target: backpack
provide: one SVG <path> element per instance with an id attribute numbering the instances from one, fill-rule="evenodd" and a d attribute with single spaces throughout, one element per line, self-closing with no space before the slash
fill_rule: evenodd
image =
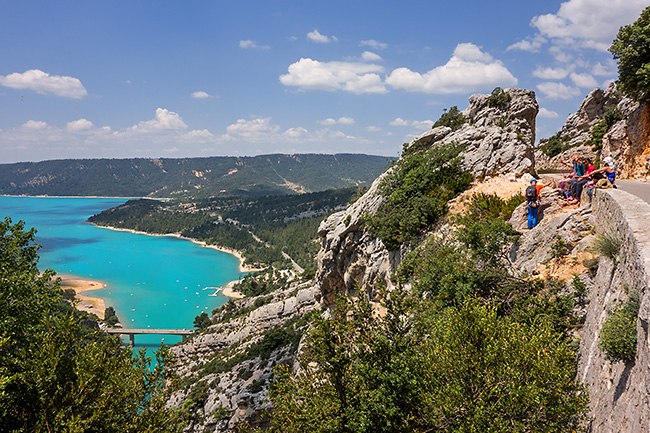
<path id="1" fill-rule="evenodd" d="M 531 185 L 526 188 L 525 193 L 525 199 L 530 202 L 531 201 L 536 201 L 537 199 L 537 190 L 535 185 Z"/>

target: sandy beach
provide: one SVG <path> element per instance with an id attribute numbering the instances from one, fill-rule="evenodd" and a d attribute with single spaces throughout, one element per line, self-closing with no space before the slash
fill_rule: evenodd
<path id="1" fill-rule="evenodd" d="M 90 291 L 105 288 L 105 284 L 90 280 L 73 277 L 61 277 L 60 285 L 62 289 L 72 289 L 76 291 L 75 299 L 78 300 L 77 307 L 78 310 L 96 314 L 100 319 L 104 319 L 104 313 L 106 308 L 105 301 L 101 298 L 92 296 L 85 293 Z"/>

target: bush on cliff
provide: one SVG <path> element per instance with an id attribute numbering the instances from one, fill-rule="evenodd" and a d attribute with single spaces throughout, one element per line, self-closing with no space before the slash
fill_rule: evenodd
<path id="1" fill-rule="evenodd" d="M 601 329 L 599 345 L 600 349 L 605 352 L 606 358 L 612 362 L 625 362 L 634 360 L 636 354 L 637 336 L 636 326 L 638 313 L 640 305 L 638 291 L 632 291 L 629 295 L 628 299 L 624 304 L 620 304 L 613 308 L 608 317 L 603 324 Z"/>
<path id="2" fill-rule="evenodd" d="M 460 155 L 462 146 L 455 144 L 437 146 L 402 157 L 384 178 L 379 187 L 380 193 L 387 199 L 374 216 L 367 216 L 365 220 L 373 234 L 379 238 L 389 250 L 398 249 L 402 243 L 414 241 L 441 218 L 447 210 L 447 202 L 466 189 L 472 181 L 472 174 L 462 171 Z"/>
<path id="3" fill-rule="evenodd" d="M 439 119 L 433 124 L 433 128 L 444 126 L 448 127 L 455 131 L 459 129 L 467 121 L 463 114 L 459 111 L 457 106 L 453 106 L 448 110 L 445 108 Z"/>

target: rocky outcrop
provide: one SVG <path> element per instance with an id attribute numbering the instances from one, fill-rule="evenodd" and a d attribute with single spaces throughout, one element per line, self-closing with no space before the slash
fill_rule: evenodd
<path id="1" fill-rule="evenodd" d="M 519 177 L 526 173 L 535 174 L 534 167 L 535 119 L 539 108 L 533 91 L 521 89 L 505 89 L 512 99 L 505 107 L 492 107 L 488 106 L 490 95 L 472 95 L 469 100 L 469 106 L 461 113 L 469 120 L 455 131 L 447 127 L 434 128 L 413 140 L 407 147 L 416 146 L 420 147 L 453 142 L 461 144 L 464 148 L 463 155 L 463 168 L 472 173 L 478 181 L 504 174 L 513 175 Z"/>
<path id="2" fill-rule="evenodd" d="M 650 178 L 650 102 L 637 103 L 626 98 L 618 105 L 625 118 L 612 126 L 603 139 L 602 156 L 613 156 L 617 164 L 617 176 L 624 178 Z"/>
<path id="3" fill-rule="evenodd" d="M 469 120 L 455 131 L 445 126 L 434 128 L 419 136 L 406 146 L 407 150 L 415 147 L 419 149 L 455 142 L 463 146 L 463 166 L 479 180 L 507 174 L 512 177 L 519 177 L 525 174 L 534 174 L 533 145 L 535 138 L 535 117 L 539 109 L 534 92 L 521 89 L 506 89 L 512 98 L 504 108 L 488 107 L 489 95 L 475 95 L 469 98 L 469 107 L 461 113 Z M 381 241 L 363 229 L 363 216 L 367 214 L 374 215 L 385 200 L 377 190 L 385 174 L 377 179 L 366 193 L 346 210 L 331 215 L 320 226 L 321 249 L 318 255 L 318 269 L 316 278 L 319 282 L 326 302 L 330 303 L 338 292 L 345 293 L 363 288 L 370 299 L 374 298 L 373 288 L 380 284 L 391 287 L 390 278 L 409 249 L 405 246 L 396 251 L 388 251 Z"/>
<path id="4" fill-rule="evenodd" d="M 612 156 L 617 163 L 617 175 L 622 178 L 641 178 L 650 176 L 650 102 L 639 103 L 622 95 L 613 83 L 605 90 L 598 88 L 589 93 L 576 113 L 570 114 L 557 138 L 569 149 L 551 158 L 540 150 L 535 151 L 536 170 L 567 169 L 560 161 L 570 161 L 573 156 L 577 155 L 590 158 Z M 602 149 L 594 149 L 591 142 L 594 126 L 606 118 L 606 114 L 615 109 L 623 118 L 610 125 L 602 141 Z"/>
<path id="5" fill-rule="evenodd" d="M 269 295 L 243 299 L 235 302 L 212 317 L 213 324 L 188 340 L 171 348 L 171 352 L 175 359 L 174 368 L 184 385 L 169 401 L 170 406 L 197 405 L 193 409 L 199 414 L 184 431 L 188 432 L 232 431 L 239 422 L 253 420 L 259 410 L 269 407 L 270 403 L 266 397 L 273 366 L 279 363 L 293 363 L 296 347 L 288 343 L 281 343 L 263 358 L 251 352 L 250 348 L 262 341 L 267 331 L 295 326 L 296 319 L 319 307 L 321 297 L 319 287 L 312 282 L 300 284 L 295 284 Z"/>

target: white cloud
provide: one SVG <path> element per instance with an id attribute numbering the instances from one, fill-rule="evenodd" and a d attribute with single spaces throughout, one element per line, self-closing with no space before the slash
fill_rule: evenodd
<path id="1" fill-rule="evenodd" d="M 592 67 L 591 74 L 597 76 L 615 76 L 617 72 L 617 67 L 615 62 L 611 59 L 605 62 L 607 64 L 603 65 L 601 62 L 597 63 Z"/>
<path id="2" fill-rule="evenodd" d="M 341 124 L 350 125 L 355 123 L 355 119 L 348 117 L 341 117 L 338 119 L 329 118 L 316 122 L 322 125 L 330 125 Z"/>
<path id="3" fill-rule="evenodd" d="M 73 77 L 65 76 L 51 75 L 38 69 L 33 69 L 22 73 L 14 73 L 4 76 L 0 76 L 0 85 L 7 87 L 18 89 L 29 89 L 41 94 L 51 94 L 64 97 L 79 99 L 87 95 L 87 91 L 79 79 Z"/>
<path id="4" fill-rule="evenodd" d="M 434 122 L 431 120 L 425 120 L 421 121 L 413 120 L 409 120 L 403 119 L 399 117 L 388 123 L 392 126 L 401 127 L 410 127 L 414 129 L 420 130 L 425 129 L 430 129 Z"/>
<path id="5" fill-rule="evenodd" d="M 362 46 L 367 46 L 374 49 L 383 49 L 387 48 L 388 44 L 380 42 L 370 39 L 372 40 L 367 40 L 361 41 L 359 45 Z"/>
<path id="6" fill-rule="evenodd" d="M 86 119 L 82 118 L 74 121 L 69 122 L 66 127 L 67 131 L 75 133 L 80 133 L 87 132 L 92 130 L 94 126 L 92 122 Z"/>
<path id="7" fill-rule="evenodd" d="M 404 68 L 395 69 L 386 79 L 386 83 L 395 88 L 413 92 L 436 93 L 440 94 L 467 93 L 479 90 L 492 88 L 496 86 L 506 87 L 515 85 L 518 81 L 501 62 L 492 58 L 489 54 L 482 52 L 478 46 L 470 43 L 460 43 L 455 49 L 453 55 L 447 63 L 423 74 Z"/>
<path id="8" fill-rule="evenodd" d="M 199 99 L 203 99 L 212 98 L 212 95 L 211 95 L 204 91 L 198 91 L 191 93 L 191 97 L 194 98 Z"/>
<path id="9" fill-rule="evenodd" d="M 47 123 L 43 121 L 38 121 L 30 120 L 28 121 L 22 125 L 24 129 L 36 130 L 40 130 L 45 129 L 48 127 Z"/>
<path id="10" fill-rule="evenodd" d="M 261 45 L 254 41 L 250 40 L 240 40 L 239 45 L 240 48 L 249 49 L 268 49 L 271 48 L 267 45 Z"/>
<path id="11" fill-rule="evenodd" d="M 536 37 L 529 37 L 522 40 L 507 47 L 506 51 L 517 50 L 532 52 L 539 52 L 542 45 L 546 42 L 545 38 L 539 35 L 534 36 Z"/>
<path id="12" fill-rule="evenodd" d="M 571 73 L 570 78 L 575 85 L 580 88 L 588 88 L 592 89 L 598 87 L 598 83 L 593 76 L 587 73 L 581 74 L 575 73 Z"/>
<path id="13" fill-rule="evenodd" d="M 381 56 L 369 51 L 364 51 L 361 56 L 362 60 L 367 61 L 380 61 L 382 60 Z"/>
<path id="14" fill-rule="evenodd" d="M 545 82 L 537 85 L 537 89 L 542 93 L 549 99 L 554 100 L 563 100 L 570 99 L 581 94 L 579 89 L 572 87 L 567 86 L 561 83 L 553 82 Z"/>
<path id="15" fill-rule="evenodd" d="M 344 90 L 358 94 L 367 93 L 386 93 L 387 91 L 380 78 L 376 73 L 384 71 L 382 66 L 357 62 L 321 62 L 307 58 L 302 58 L 297 62 L 291 64 L 288 69 L 288 74 L 279 76 L 280 82 L 286 86 L 293 86 L 298 87 L 302 90 L 324 90 L 329 91 Z"/>
<path id="16" fill-rule="evenodd" d="M 327 43 L 335 41 L 339 41 L 338 40 L 335 36 L 330 36 L 322 35 L 319 31 L 315 29 L 314 31 L 310 32 L 307 34 L 307 38 L 314 42 L 319 43 Z"/>
<path id="17" fill-rule="evenodd" d="M 202 130 L 193 130 L 187 133 L 182 135 L 181 138 L 185 141 L 190 142 L 201 143 L 210 142 L 214 141 L 215 136 L 206 129 Z"/>
<path id="18" fill-rule="evenodd" d="M 549 80 L 560 80 L 565 78 L 569 75 L 570 71 L 564 68 L 549 68 L 551 67 L 545 68 L 539 67 L 534 71 L 533 71 L 532 75 L 539 78 Z"/>
<path id="19" fill-rule="evenodd" d="M 226 136 L 230 139 L 239 138 L 244 138 L 251 141 L 260 141 L 266 139 L 268 136 L 278 134 L 280 127 L 271 123 L 271 117 L 266 118 L 255 118 L 251 120 L 239 119 L 235 123 L 228 126 L 226 130 L 227 132 Z"/>
<path id="20" fill-rule="evenodd" d="M 138 124 L 130 128 L 131 131 L 142 133 L 149 133 L 157 131 L 174 130 L 183 130 L 189 128 L 183 121 L 179 114 L 159 107 L 156 111 L 154 119 L 147 121 L 142 121 Z"/>
<path id="21" fill-rule="evenodd" d="M 542 36 L 566 42 L 577 41 L 579 46 L 597 49 L 605 52 L 622 25 L 630 24 L 637 19 L 643 9 L 648 6 L 647 0 L 570 0 L 562 3 L 557 13 L 536 16 L 531 21 L 531 25 L 537 29 Z"/>
<path id="22" fill-rule="evenodd" d="M 382 128 L 375 126 L 368 126 L 364 129 L 369 132 L 378 132 L 382 131 Z"/>
<path id="23" fill-rule="evenodd" d="M 558 113 L 555 112 L 547 109 L 543 107 L 541 107 L 538 113 L 538 117 L 545 118 L 551 118 L 551 119 L 559 117 Z"/>

